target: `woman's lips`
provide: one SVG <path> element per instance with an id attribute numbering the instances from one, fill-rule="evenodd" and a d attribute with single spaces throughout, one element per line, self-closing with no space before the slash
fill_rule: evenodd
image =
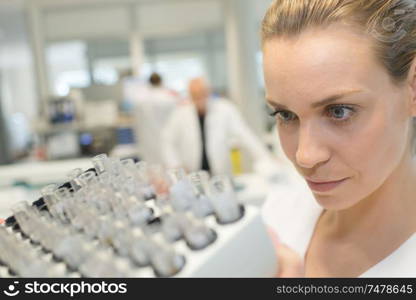
<path id="1" fill-rule="evenodd" d="M 324 192 L 329 191 L 335 188 L 341 184 L 349 178 L 347 178 L 340 180 L 336 181 L 320 182 L 314 182 L 306 179 L 307 183 L 312 190 L 318 192 Z"/>

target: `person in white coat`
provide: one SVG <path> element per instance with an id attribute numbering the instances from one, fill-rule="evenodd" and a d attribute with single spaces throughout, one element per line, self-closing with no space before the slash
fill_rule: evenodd
<path id="1" fill-rule="evenodd" d="M 215 99 L 210 97 L 210 89 L 206 81 L 200 77 L 190 81 L 189 88 L 190 102 L 182 105 L 176 109 L 167 123 L 163 135 L 163 147 L 165 163 L 168 168 L 177 168 L 182 167 L 189 172 L 203 169 L 214 174 L 231 174 L 230 150 L 235 142 L 249 153 L 258 167 L 262 162 L 272 160 L 271 156 L 265 147 L 249 128 L 236 108 L 230 101 L 219 98 Z"/>
<path id="2" fill-rule="evenodd" d="M 177 96 L 171 91 L 162 86 L 162 79 L 160 75 L 154 72 L 150 77 L 149 81 L 150 85 L 147 89 L 141 89 L 141 93 L 136 96 L 135 105 L 135 133 L 137 141 L 140 158 L 146 162 L 160 164 L 163 162 L 161 137 L 163 128 L 170 115 L 177 105 L 179 101 Z"/>

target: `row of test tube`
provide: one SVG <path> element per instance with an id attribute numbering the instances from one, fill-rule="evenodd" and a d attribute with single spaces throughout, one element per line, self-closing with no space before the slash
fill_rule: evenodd
<path id="1" fill-rule="evenodd" d="M 244 210 L 238 202 L 229 178 L 225 176 L 209 177 L 208 173 L 203 171 L 187 174 L 181 169 L 166 171 L 158 165 L 149 165 L 144 162 L 135 163 L 132 159 L 121 160 L 110 158 L 103 154 L 93 158 L 94 169 L 84 172 L 78 168 L 69 173 L 69 182 L 63 186 L 49 185 L 41 190 L 46 212 L 38 213 L 26 204 L 19 204 L 13 208 L 14 215 L 21 230 L 32 242 L 38 243 L 43 250 L 53 253 L 54 257 L 66 264 L 69 270 L 74 270 L 83 276 L 97 277 L 112 276 L 133 276 L 135 268 L 151 267 L 155 275 L 164 277 L 176 275 L 184 266 L 187 260 L 175 250 L 174 243 L 183 239 L 191 250 L 200 250 L 215 242 L 217 233 L 206 225 L 205 217 L 214 216 L 219 224 L 226 224 L 236 222 L 243 216 Z M 18 269 L 17 274 L 27 274 Z"/>

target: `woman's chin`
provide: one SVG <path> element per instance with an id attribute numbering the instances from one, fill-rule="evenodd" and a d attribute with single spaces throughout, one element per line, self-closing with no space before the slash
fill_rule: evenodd
<path id="1" fill-rule="evenodd" d="M 332 195 L 326 194 L 328 195 L 317 193 L 313 193 L 316 200 L 319 205 L 323 208 L 327 210 L 344 210 L 349 208 L 355 205 L 358 201 L 351 201 L 352 197 L 348 197 L 337 195 Z"/>

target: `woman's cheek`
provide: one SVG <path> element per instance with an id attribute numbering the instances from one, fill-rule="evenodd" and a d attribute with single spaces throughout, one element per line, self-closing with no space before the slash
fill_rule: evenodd
<path id="1" fill-rule="evenodd" d="M 293 163 L 295 163 L 296 151 L 297 146 L 296 135 L 292 133 L 290 134 L 285 131 L 285 130 L 278 127 L 278 130 L 280 142 L 282 149 L 287 158 Z"/>
<path id="2" fill-rule="evenodd" d="M 382 183 L 392 169 L 391 165 L 392 161 L 395 161 L 394 156 L 396 156 L 395 151 L 391 148 L 392 138 L 390 130 L 383 125 L 384 121 L 380 120 L 377 122 L 368 122 L 366 126 L 361 127 L 350 141 L 350 145 L 346 150 L 347 159 L 349 166 L 360 174 L 361 185 L 367 189 L 371 189 L 375 188 Z"/>

